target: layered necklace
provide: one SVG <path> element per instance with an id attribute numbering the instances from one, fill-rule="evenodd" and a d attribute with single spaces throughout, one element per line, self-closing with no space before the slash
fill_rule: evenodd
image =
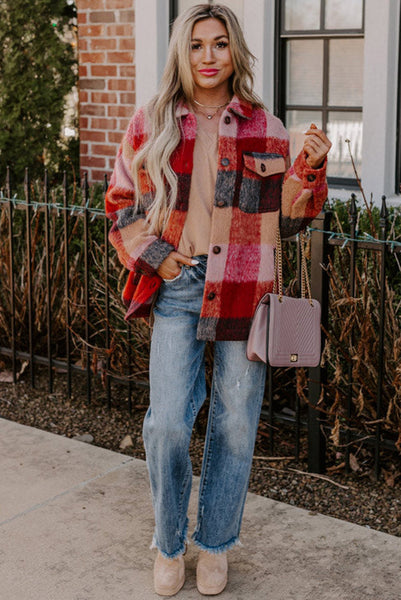
<path id="1" fill-rule="evenodd" d="M 209 112 L 209 110 L 204 111 L 206 110 L 199 111 L 203 114 L 210 120 L 217 114 L 220 109 L 228 105 L 230 101 L 228 101 L 222 104 L 217 106 L 213 106 L 205 105 L 199 102 L 194 99 L 194 103 L 203 109 L 211 109 L 215 111 L 213 112 Z"/>

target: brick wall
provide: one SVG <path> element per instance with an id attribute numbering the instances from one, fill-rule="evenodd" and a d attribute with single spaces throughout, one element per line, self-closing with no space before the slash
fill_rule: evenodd
<path id="1" fill-rule="evenodd" d="M 80 140 L 81 172 L 87 172 L 90 181 L 101 181 L 105 173 L 111 174 L 119 145 L 134 109 L 135 99 L 135 76 L 134 53 L 135 49 L 134 30 L 134 0 L 78 0 L 79 72 Z"/>

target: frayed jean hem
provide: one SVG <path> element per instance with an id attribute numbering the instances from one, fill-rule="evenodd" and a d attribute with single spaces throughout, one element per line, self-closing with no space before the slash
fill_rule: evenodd
<path id="1" fill-rule="evenodd" d="M 188 543 L 189 542 L 184 542 L 182 547 L 181 547 L 175 552 L 171 554 L 169 554 L 160 549 L 154 541 L 153 540 L 150 549 L 152 549 L 157 548 L 161 555 L 165 558 L 170 559 L 174 559 L 181 555 L 184 555 L 186 552 L 186 547 Z"/>
<path id="2" fill-rule="evenodd" d="M 168 553 L 161 549 L 161 548 L 157 541 L 156 532 L 153 536 L 152 542 L 150 546 L 150 550 L 156 548 L 164 558 L 173 559 L 177 557 L 186 553 L 187 547 L 190 542 L 187 537 L 188 527 L 188 519 L 183 532 L 182 538 L 182 542 L 180 544 L 178 549 L 172 553 Z"/>
<path id="3" fill-rule="evenodd" d="M 225 543 L 215 547 L 211 547 L 204 544 L 195 538 L 195 533 L 192 537 L 194 544 L 202 550 L 206 551 L 213 554 L 218 554 L 223 553 L 227 551 L 236 546 L 244 546 L 241 542 L 238 537 L 236 537 Z"/>

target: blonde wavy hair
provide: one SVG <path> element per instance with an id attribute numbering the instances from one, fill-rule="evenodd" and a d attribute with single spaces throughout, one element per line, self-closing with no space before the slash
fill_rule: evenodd
<path id="1" fill-rule="evenodd" d="M 154 198 L 147 214 L 148 223 L 153 231 L 159 233 L 164 229 L 175 205 L 177 194 L 177 177 L 170 165 L 170 159 L 181 138 L 180 127 L 175 114 L 177 103 L 181 101 L 191 103 L 194 97 L 194 83 L 191 71 L 190 56 L 192 29 L 199 20 L 214 18 L 219 19 L 227 28 L 234 71 L 229 81 L 231 94 L 262 108 L 263 104 L 253 91 L 253 67 L 255 60 L 246 43 L 239 22 L 231 9 L 224 5 L 199 4 L 188 9 L 179 15 L 174 23 L 171 36 L 166 64 L 159 88 L 159 92 L 145 108 L 151 127 L 149 138 L 133 159 L 132 171 L 137 197 L 137 207 L 141 206 L 141 196 L 139 188 L 139 171 L 142 165 L 146 164 L 146 170 L 155 190 Z"/>

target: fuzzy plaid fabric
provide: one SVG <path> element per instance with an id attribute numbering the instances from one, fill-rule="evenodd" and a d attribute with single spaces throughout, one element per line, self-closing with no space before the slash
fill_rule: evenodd
<path id="1" fill-rule="evenodd" d="M 264 110 L 253 106 L 234 97 L 221 116 L 219 127 L 218 169 L 215 192 L 204 296 L 197 334 L 199 340 L 246 340 L 257 303 L 264 293 L 272 290 L 274 269 L 274 252 L 276 229 L 280 221 L 281 236 L 288 237 L 303 229 L 321 210 L 327 196 L 326 163 L 319 170 L 308 167 L 303 151 L 290 167 L 288 134 L 280 120 Z M 123 300 L 128 309 L 126 319 L 149 316 L 152 305 L 162 281 L 156 270 L 169 253 L 178 247 L 187 211 L 193 164 L 193 152 L 196 134 L 196 118 L 184 104 L 178 104 L 176 117 L 181 121 L 182 139 L 172 157 L 171 164 L 178 177 L 178 196 L 175 208 L 165 230 L 160 237 L 150 233 L 145 220 L 146 210 L 152 201 L 153 188 L 144 168 L 140 174 L 141 191 L 144 195 L 142 206 L 135 208 L 135 194 L 130 168 L 135 151 L 143 144 L 149 132 L 144 109 L 138 110 L 131 121 L 119 151 L 106 197 L 106 214 L 114 221 L 109 236 L 122 262 L 130 272 L 123 294 Z"/>

